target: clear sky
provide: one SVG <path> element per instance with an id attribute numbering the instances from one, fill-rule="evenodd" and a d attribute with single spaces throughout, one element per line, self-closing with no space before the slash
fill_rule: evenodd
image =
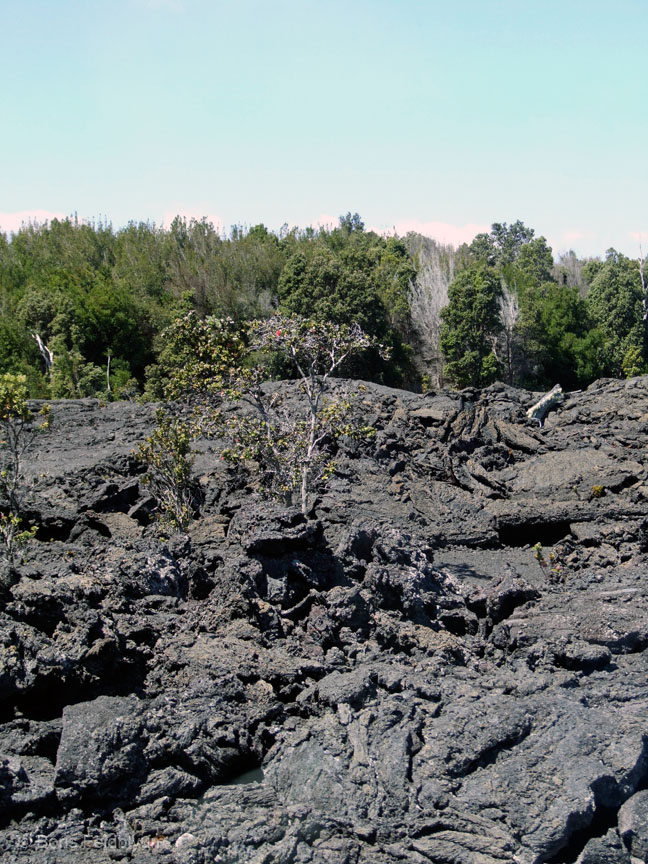
<path id="1" fill-rule="evenodd" d="M 79 219 L 106 218 L 117 228 L 130 220 L 168 223 L 175 214 L 208 218 L 224 227 L 263 222 L 269 227 L 334 223 L 342 212 L 359 212 L 368 228 L 421 231 L 449 242 L 463 242 L 496 222 L 521 220 L 548 238 L 556 253 L 572 247 L 579 255 L 602 255 L 610 245 L 633 257 L 648 246 L 648 0 L 39 0 L 0 0 L 1 136 L 0 229 L 9 231 L 26 219 L 78 213 Z"/>

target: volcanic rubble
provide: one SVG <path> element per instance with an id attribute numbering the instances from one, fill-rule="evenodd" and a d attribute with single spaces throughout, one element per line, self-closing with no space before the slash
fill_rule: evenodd
<path id="1" fill-rule="evenodd" d="M 203 502 L 187 533 L 161 539 L 152 518 L 156 507 L 133 451 L 155 425 L 155 406 L 82 400 L 54 402 L 52 430 L 39 436 L 27 465 L 25 518 L 39 529 L 14 572 L 4 572 L 0 603 L 0 860 L 75 864 L 113 861 L 244 864 L 491 864 L 549 862 L 628 864 L 648 859 L 648 377 L 602 381 L 567 397 L 540 429 L 525 412 L 541 395 L 496 384 L 483 390 L 418 394 L 350 381 L 336 382 L 336 390 L 353 393 L 354 423 L 373 432 L 339 439 L 335 473 L 307 516 L 260 497 L 254 473 L 245 476 L 220 459 L 216 441 L 199 440 L 195 465 Z M 294 384 L 282 384 L 290 400 L 299 398 Z"/>

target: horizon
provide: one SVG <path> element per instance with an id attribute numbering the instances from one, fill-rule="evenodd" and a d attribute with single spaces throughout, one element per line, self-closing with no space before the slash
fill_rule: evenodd
<path id="1" fill-rule="evenodd" d="M 359 212 L 368 230 L 405 236 L 410 230 L 457 247 L 498 222 L 522 222 L 548 241 L 556 258 L 572 249 L 580 257 L 602 257 L 610 246 L 634 259 L 648 246 L 648 163 L 642 150 L 648 121 L 637 107 L 646 103 L 648 60 L 643 44 L 648 8 L 644 0 L 549 0 L 540 6 L 515 0 L 462 0 L 451 7 L 440 0 L 280 0 L 274 4 L 245 0 L 233 5 L 219 0 L 101 0 L 82 6 L 72 0 L 6 0 L 0 13 L 0 56 L 6 82 L 2 111 L 7 131 L 0 142 L 3 173 L 0 201 L 0 232 L 9 233 L 26 223 L 78 215 L 81 222 L 102 219 L 119 228 L 131 221 L 167 226 L 175 215 L 210 221 L 222 231 L 262 223 L 277 234 L 283 224 L 302 228 L 335 225 L 341 213 Z"/>
<path id="2" fill-rule="evenodd" d="M 77 213 L 65 214 L 46 214 L 45 213 L 14 214 L 13 222 L 6 220 L 17 227 L 3 228 L 2 219 L 9 215 L 0 213 L 0 234 L 4 234 L 9 241 L 22 229 L 48 227 L 54 221 L 67 221 L 77 225 L 87 225 L 92 228 L 109 227 L 115 234 L 125 229 L 131 224 L 144 224 L 156 229 L 169 230 L 172 222 L 177 218 L 184 219 L 188 224 L 192 219 L 198 222 L 206 220 L 221 238 L 228 240 L 236 229 L 241 229 L 246 233 L 258 225 L 262 225 L 270 232 L 280 237 L 283 232 L 302 231 L 309 228 L 318 231 L 329 231 L 337 227 L 343 214 L 336 218 L 325 216 L 325 220 L 314 225 L 291 225 L 285 222 L 278 228 L 259 223 L 233 223 L 228 228 L 215 222 L 207 216 L 199 216 L 192 214 L 176 214 L 159 223 L 154 220 L 128 220 L 123 224 L 115 226 L 112 220 L 103 215 L 82 219 Z M 408 228 L 405 222 L 405 230 L 399 232 L 395 227 L 386 230 L 364 224 L 364 230 L 385 237 L 393 236 L 404 240 L 411 233 L 431 239 L 440 245 L 452 247 L 456 252 L 462 244 L 468 244 L 480 233 L 490 233 L 492 225 L 483 226 L 466 226 L 467 230 L 438 223 L 431 223 L 434 233 L 421 231 L 418 226 Z M 609 248 L 625 254 L 622 250 L 609 246 L 598 255 L 579 255 L 576 250 L 570 247 L 556 251 L 549 242 L 556 263 L 566 255 L 575 254 L 582 260 L 598 258 L 602 260 Z M 641 255 L 625 255 L 630 258 L 639 258 Z M 19 224 L 17 218 L 27 215 L 27 219 L 22 219 Z M 545 236 L 536 231 L 534 237 Z"/>

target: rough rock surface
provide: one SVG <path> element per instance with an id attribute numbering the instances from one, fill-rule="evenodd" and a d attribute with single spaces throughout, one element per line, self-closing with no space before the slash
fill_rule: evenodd
<path id="1" fill-rule="evenodd" d="M 567 398 L 539 429 L 524 413 L 540 395 L 495 385 L 485 390 L 420 395 L 352 382 L 358 424 L 374 427 L 373 437 L 341 439 L 335 475 L 307 518 L 258 498 L 253 479 L 237 475 L 219 460 L 214 442 L 200 441 L 196 466 L 205 497 L 202 512 L 186 534 L 161 541 L 150 521 L 154 505 L 132 452 L 154 423 L 154 407 L 80 400 L 53 404 L 54 424 L 30 459 L 29 515 L 39 530 L 16 574 L 4 577 L 0 611 L 0 860 L 52 862 L 165 861 L 181 864 L 325 864 L 604 862 L 643 862 L 648 854 L 648 464 L 648 377 L 626 381 L 601 381 Z"/>

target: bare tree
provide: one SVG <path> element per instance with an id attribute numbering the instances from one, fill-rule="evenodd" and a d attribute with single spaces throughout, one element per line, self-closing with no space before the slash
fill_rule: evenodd
<path id="1" fill-rule="evenodd" d="M 640 276 L 642 287 L 643 320 L 646 321 L 648 318 L 648 292 L 646 283 L 645 268 L 645 256 L 643 252 L 641 244 L 640 243 L 639 268 Z"/>
<path id="2" fill-rule="evenodd" d="M 444 360 L 440 348 L 441 310 L 448 305 L 448 288 L 454 277 L 455 265 L 455 250 L 452 246 L 439 244 L 433 239 L 416 234 L 410 234 L 407 238 L 408 249 L 417 261 L 417 277 L 411 284 L 409 298 L 412 320 L 419 350 L 416 362 L 420 372 L 428 376 L 432 385 L 439 388 L 442 384 Z"/>
<path id="3" fill-rule="evenodd" d="M 579 294 L 582 298 L 587 294 L 588 286 L 583 273 L 584 266 L 595 259 L 590 257 L 584 258 L 579 258 L 573 250 L 569 250 L 560 254 L 553 267 L 552 276 L 558 284 L 565 285 L 571 288 L 575 287 L 579 290 Z"/>
<path id="4" fill-rule="evenodd" d="M 43 342 L 39 334 L 35 333 L 33 335 L 44 361 L 47 373 L 49 374 L 53 363 L 54 357 L 52 350 Z"/>
<path id="5" fill-rule="evenodd" d="M 502 329 L 499 341 L 504 343 L 500 352 L 495 347 L 496 355 L 506 370 L 508 384 L 513 384 L 514 342 L 514 331 L 520 312 L 517 292 L 502 281 L 502 289 L 498 302 Z"/>

